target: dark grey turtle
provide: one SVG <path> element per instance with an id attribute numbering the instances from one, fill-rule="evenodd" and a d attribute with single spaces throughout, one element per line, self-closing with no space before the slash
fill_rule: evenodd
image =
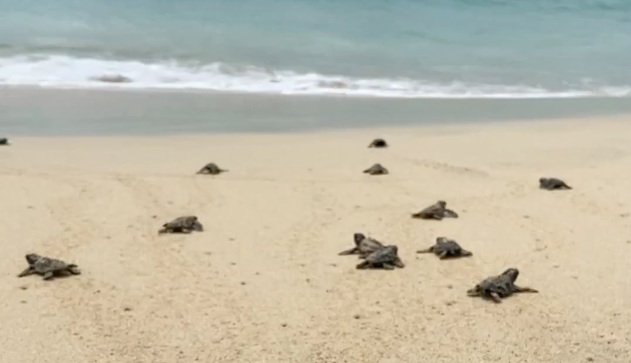
<path id="1" fill-rule="evenodd" d="M 463 249 L 455 240 L 451 240 L 445 237 L 438 237 L 435 244 L 427 249 L 419 250 L 418 249 L 417 253 L 433 253 L 441 259 L 444 259 L 452 257 L 468 257 L 473 255 L 472 252 Z"/>
<path id="2" fill-rule="evenodd" d="M 563 181 L 559 179 L 555 178 L 543 178 L 543 177 L 539 179 L 539 187 L 540 189 L 551 190 L 557 190 L 564 189 L 566 190 L 573 189 Z"/>
<path id="3" fill-rule="evenodd" d="M 379 249 L 380 248 L 384 247 L 382 243 L 372 238 L 368 237 L 361 233 L 354 233 L 354 239 L 355 247 L 351 248 L 351 249 L 340 252 L 339 255 L 346 255 L 357 254 L 361 258 L 366 256 Z"/>
<path id="4" fill-rule="evenodd" d="M 9 145 L 9 141 L 8 138 L 0 138 L 0 145 L 7 146 Z"/>
<path id="5" fill-rule="evenodd" d="M 375 139 L 370 143 L 368 147 L 371 148 L 383 148 L 388 147 L 388 146 L 387 142 L 383 139 L 382 138 L 378 138 L 376 139 Z"/>
<path id="6" fill-rule="evenodd" d="M 214 163 L 208 163 L 197 172 L 197 174 L 204 174 L 217 175 L 223 172 L 227 172 L 229 170 L 222 169 L 219 167 Z"/>
<path id="7" fill-rule="evenodd" d="M 387 169 L 380 164 L 378 163 L 376 164 L 375 164 L 369 168 L 363 171 L 363 173 L 367 173 L 371 175 L 384 175 L 389 173 Z"/>
<path id="8" fill-rule="evenodd" d="M 18 277 L 22 277 L 34 274 L 43 275 L 43 280 L 49 280 L 56 276 L 78 275 L 81 273 L 76 264 L 67 264 L 66 262 L 56 259 L 44 257 L 34 253 L 26 254 L 25 257 L 29 265 L 29 267 L 19 274 Z"/>
<path id="9" fill-rule="evenodd" d="M 500 303 L 502 298 L 506 298 L 514 293 L 537 293 L 537 290 L 527 287 L 520 287 L 514 284 L 519 275 L 518 269 L 514 268 L 509 268 L 500 275 L 488 277 L 479 283 L 473 288 L 467 291 L 467 295 L 473 297 L 481 297 L 485 299 L 489 299 L 497 303 Z"/>
<path id="10" fill-rule="evenodd" d="M 198 220 L 197 216 L 183 216 L 175 219 L 170 222 L 164 224 L 162 229 L 159 230 L 158 234 L 169 233 L 190 233 L 193 231 L 203 231 L 203 226 Z"/>
<path id="11" fill-rule="evenodd" d="M 429 219 L 441 220 L 444 218 L 458 218 L 458 214 L 452 210 L 446 208 L 447 202 L 440 200 L 434 204 L 424 209 L 419 212 L 412 214 L 412 218 Z"/>
<path id="12" fill-rule="evenodd" d="M 355 267 L 358 269 L 379 268 L 390 270 L 396 269 L 394 267 L 404 268 L 405 266 L 401 259 L 399 258 L 398 253 L 398 247 L 395 245 L 389 245 L 380 248 L 365 257 L 364 261 L 363 261 Z"/>

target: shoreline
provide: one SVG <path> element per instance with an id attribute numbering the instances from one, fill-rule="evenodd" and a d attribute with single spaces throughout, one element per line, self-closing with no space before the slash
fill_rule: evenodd
<path id="1" fill-rule="evenodd" d="M 631 114 L 631 103 L 626 99 L 526 99 L 520 100 L 458 99 L 402 99 L 231 94 L 206 92 L 195 93 L 95 90 L 53 90 L 18 88 L 0 90 L 0 131 L 7 136 L 146 135 L 228 133 L 268 133 L 346 129 L 359 129 L 375 127 L 394 127 L 480 124 L 494 122 L 501 124 L 531 120 L 566 119 L 608 117 Z"/>

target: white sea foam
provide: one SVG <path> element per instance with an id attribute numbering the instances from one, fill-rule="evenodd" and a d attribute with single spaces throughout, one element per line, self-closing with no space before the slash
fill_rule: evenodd
<path id="1" fill-rule="evenodd" d="M 441 83 L 409 79 L 356 79 L 340 76 L 329 76 L 313 73 L 301 74 L 290 71 L 271 71 L 251 66 L 239 67 L 217 63 L 196 67 L 189 67 L 173 62 L 166 62 L 149 64 L 136 61 L 123 61 L 75 58 L 64 56 L 16 56 L 0 59 L 0 86 L 37 86 L 51 88 L 110 88 L 133 89 L 180 89 L 256 93 L 271 93 L 289 95 L 333 95 L 375 97 L 416 98 L 543 98 L 602 97 L 631 97 L 631 87 L 590 86 L 558 91 L 523 85 L 509 85 L 466 84 L 461 82 Z M 105 80 L 129 78 L 132 82 L 105 82 Z"/>

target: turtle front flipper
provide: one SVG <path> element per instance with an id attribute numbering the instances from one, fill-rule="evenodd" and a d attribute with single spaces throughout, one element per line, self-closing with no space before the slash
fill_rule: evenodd
<path id="1" fill-rule="evenodd" d="M 368 261 L 364 261 L 360 263 L 361 264 L 356 265 L 356 269 L 367 269 L 369 267 L 369 263 Z"/>
<path id="2" fill-rule="evenodd" d="M 514 292 L 519 293 L 538 293 L 538 290 L 528 287 L 522 287 L 515 285 L 514 286 Z"/>
<path id="3" fill-rule="evenodd" d="M 443 217 L 448 218 L 457 218 L 459 217 L 457 213 L 454 211 L 449 209 L 445 209 L 443 212 Z"/>
<path id="4" fill-rule="evenodd" d="M 341 252 L 337 255 L 350 255 L 359 253 L 359 248 L 357 247 L 352 248 Z"/>
<path id="5" fill-rule="evenodd" d="M 393 265 L 400 268 L 404 268 L 405 266 L 405 265 L 401 259 L 399 258 L 398 258 L 394 261 Z"/>
<path id="6" fill-rule="evenodd" d="M 445 259 L 449 257 L 449 251 L 445 250 L 444 250 L 439 254 L 439 258 L 441 259 Z"/>
<path id="7" fill-rule="evenodd" d="M 172 231 L 169 228 L 165 227 L 161 228 L 158 232 L 158 234 L 162 234 L 169 233 Z"/>
<path id="8" fill-rule="evenodd" d="M 396 267 L 392 264 L 388 263 L 382 263 L 382 268 L 386 270 L 394 270 L 395 268 Z"/>
<path id="9" fill-rule="evenodd" d="M 417 250 L 416 253 L 432 253 L 434 251 L 434 247 L 436 246 L 432 246 L 426 249 Z"/>
<path id="10" fill-rule="evenodd" d="M 465 250 L 461 250 L 460 255 L 460 256 L 464 257 L 468 257 L 473 256 L 473 253 L 469 251 Z"/>
<path id="11" fill-rule="evenodd" d="M 30 266 L 28 267 L 17 276 L 19 277 L 24 277 L 33 274 L 35 270 Z"/>

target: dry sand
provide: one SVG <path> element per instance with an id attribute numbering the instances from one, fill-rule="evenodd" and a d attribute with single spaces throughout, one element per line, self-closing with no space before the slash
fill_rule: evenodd
<path id="1" fill-rule="evenodd" d="M 578 120 L 406 129 L 378 129 L 278 135 L 220 135 L 143 138 L 15 138 L 13 146 L 0 148 L 0 194 L 3 212 L 0 325 L 0 363 L 45 362 L 409 362 L 631 362 L 631 118 L 605 120 Z M 407 267 L 393 271 L 356 271 L 357 257 L 336 255 L 351 246 L 353 232 L 363 232 L 397 246 Z M 517 295 L 499 305 L 466 296 L 465 291 L 480 280 L 511 266 L 521 269 L 518 284 L 539 289 L 541 293 Z M 26 265 L 24 254 L 31 251 L 79 263 L 83 275 L 45 282 L 36 276 L 15 278 Z M 449 236 L 474 252 L 473 258 L 442 262 L 432 255 L 416 255 L 415 250 L 431 245 L 437 236 Z M 161 223 L 183 214 L 197 214 L 207 231 L 189 235 L 156 235 Z M 438 222 L 415 220 L 409 214 L 442 198 L 462 217 Z M 539 176 L 560 176 L 576 189 L 549 193 L 536 188 Z M 204 163 L 214 161 L 231 171 L 218 177 L 193 175 Z M 371 177 L 360 172 L 377 161 L 390 169 L 391 175 Z M 387 150 L 366 149 L 371 138 L 383 136 L 393 145 Z"/>

